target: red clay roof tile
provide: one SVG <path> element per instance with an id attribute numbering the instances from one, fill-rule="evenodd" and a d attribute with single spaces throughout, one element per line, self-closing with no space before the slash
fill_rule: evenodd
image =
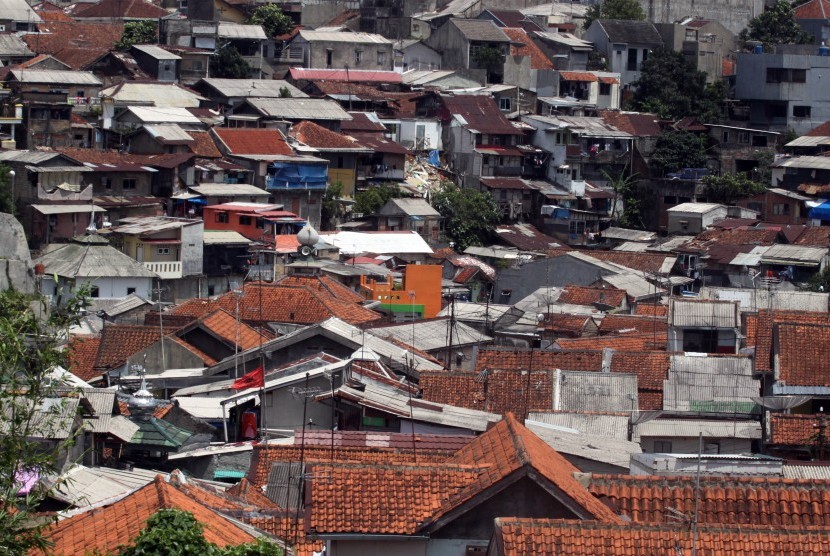
<path id="1" fill-rule="evenodd" d="M 759 311 L 754 322 L 755 370 L 759 372 L 773 371 L 772 362 L 773 336 L 776 324 L 787 323 L 820 324 L 830 324 L 830 316 L 826 313 L 816 313 L 801 311 L 785 311 L 779 310 L 771 311 L 764 309 Z M 748 330 L 747 345 L 750 345 L 750 335 Z M 748 320 L 748 328 L 750 325 Z"/>
<path id="2" fill-rule="evenodd" d="M 830 324 L 808 324 L 782 323 L 776 325 L 778 340 L 777 345 L 778 369 L 775 378 L 789 386 L 824 387 L 830 387 L 830 376 L 827 372 L 827 362 L 830 358 Z"/>
<path id="3" fill-rule="evenodd" d="M 580 286 L 571 284 L 564 287 L 562 292 L 558 299 L 558 302 L 577 305 L 587 305 L 591 306 L 597 304 L 609 305 L 615 307 L 621 307 L 626 299 L 626 294 L 625 290 L 614 288 L 607 288 Z"/>
<path id="4" fill-rule="evenodd" d="M 100 1 L 87 7 L 83 7 L 74 13 L 75 18 L 107 18 L 130 19 L 150 19 L 155 20 L 165 17 L 170 14 L 165 10 L 151 3 L 144 0 L 100 0 Z"/>
<path id="5" fill-rule="evenodd" d="M 40 54 L 50 54 L 68 65 L 75 70 L 79 70 L 114 48 L 115 43 L 119 41 L 123 32 L 123 23 L 119 22 L 95 23 L 84 23 L 72 20 L 70 21 L 51 21 L 45 22 L 39 26 L 40 33 L 27 34 L 22 37 L 30 49 Z"/>
<path id="6" fill-rule="evenodd" d="M 289 135 L 308 146 L 316 149 L 331 150 L 350 150 L 363 148 L 358 143 L 350 138 L 346 135 L 332 131 L 310 121 L 302 121 L 292 126 Z"/>
<path id="7" fill-rule="evenodd" d="M 74 336 L 68 346 L 67 356 L 70 372 L 82 380 L 89 381 L 97 378 L 102 375 L 99 371 L 94 370 L 95 360 L 96 362 L 101 341 L 101 337 L 83 336 Z"/>
<path id="8" fill-rule="evenodd" d="M 275 155 L 292 156 L 294 152 L 279 131 L 274 129 L 212 128 L 211 133 L 215 134 L 219 141 L 226 146 L 231 154 L 248 155 Z"/>
<path id="9" fill-rule="evenodd" d="M 817 436 L 817 428 L 816 426 L 819 422 L 819 414 L 794 414 L 772 413 L 769 415 L 770 436 L 768 440 L 769 444 L 803 447 L 811 447 L 816 444 Z"/>
<path id="10" fill-rule="evenodd" d="M 530 58 L 530 65 L 531 69 L 540 70 L 554 70 L 553 62 L 548 57 L 529 36 L 527 32 L 521 28 L 503 28 L 502 30 L 513 42 L 510 47 L 510 52 L 512 56 L 522 56 Z"/>

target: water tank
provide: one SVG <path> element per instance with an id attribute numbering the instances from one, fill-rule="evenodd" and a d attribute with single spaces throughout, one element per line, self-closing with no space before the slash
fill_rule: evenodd
<path id="1" fill-rule="evenodd" d="M 830 56 L 830 47 L 826 46 L 824 42 L 823 41 L 819 48 L 818 55 L 821 56 Z"/>

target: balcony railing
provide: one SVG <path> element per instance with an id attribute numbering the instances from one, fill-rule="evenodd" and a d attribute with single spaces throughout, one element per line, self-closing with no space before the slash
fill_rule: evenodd
<path id="1" fill-rule="evenodd" d="M 175 279 L 182 278 L 182 265 L 181 261 L 170 261 L 168 262 L 143 262 L 145 268 L 158 275 L 162 279 Z"/>

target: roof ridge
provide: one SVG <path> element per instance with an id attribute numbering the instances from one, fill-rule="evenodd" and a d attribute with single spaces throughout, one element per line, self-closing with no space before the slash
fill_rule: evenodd
<path id="1" fill-rule="evenodd" d="M 170 488 L 162 475 L 158 474 L 154 479 L 154 483 L 160 504 L 161 508 L 168 509 L 173 508 L 167 488 Z"/>
<path id="2" fill-rule="evenodd" d="M 521 466 L 529 466 L 533 467 L 533 460 L 530 455 L 525 444 L 523 435 L 521 430 L 516 427 L 518 421 L 511 411 L 503 415 L 516 452 L 517 458 Z"/>

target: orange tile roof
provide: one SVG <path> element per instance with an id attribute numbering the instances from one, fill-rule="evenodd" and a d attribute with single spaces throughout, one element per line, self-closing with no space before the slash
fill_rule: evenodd
<path id="1" fill-rule="evenodd" d="M 571 333 L 578 337 L 582 333 L 591 318 L 590 315 L 582 315 L 563 313 L 554 313 L 545 315 L 545 318 L 541 325 L 545 330 L 555 333 Z"/>
<path id="2" fill-rule="evenodd" d="M 630 315 L 614 314 L 604 316 L 599 324 L 600 334 L 612 334 L 629 333 L 652 334 L 663 335 L 667 334 L 668 328 L 667 318 Z"/>
<path id="3" fill-rule="evenodd" d="M 274 129 L 212 128 L 211 133 L 215 134 L 219 141 L 225 145 L 232 154 L 249 155 L 277 155 L 292 156 L 294 152 L 279 131 Z"/>
<path id="4" fill-rule="evenodd" d="M 349 136 L 329 130 L 313 122 L 307 121 L 302 121 L 292 126 L 289 135 L 308 146 L 316 149 L 333 150 L 341 149 L 345 150 L 358 149 L 362 148 L 356 141 L 352 140 Z"/>
<path id="5" fill-rule="evenodd" d="M 234 316 L 226 310 L 219 309 L 200 319 L 199 324 L 229 344 L 236 344 L 238 339 L 238 344 L 242 350 L 250 349 L 258 346 L 262 343 L 267 342 L 270 338 L 263 336 L 255 329 L 240 321 L 237 331 L 237 322 Z"/>
<path id="6" fill-rule="evenodd" d="M 114 48 L 115 43 L 119 41 L 123 32 L 123 22 L 91 23 L 84 23 L 72 20 L 70 21 L 48 21 L 39 25 L 40 33 L 26 34 L 22 38 L 33 51 L 39 54 L 50 54 L 61 61 L 71 66 L 73 70 L 83 69 L 86 65 L 96 60 L 102 55 Z"/>
<path id="7" fill-rule="evenodd" d="M 254 537 L 246 531 L 164 480 L 160 475 L 151 483 L 116 502 L 61 521 L 43 530 L 46 538 L 55 545 L 49 551 L 57 556 L 72 556 L 94 551 L 109 552 L 128 543 L 138 535 L 149 517 L 161 509 L 178 509 L 190 512 L 203 525 L 205 539 L 222 547 L 255 541 Z"/>
<path id="8" fill-rule="evenodd" d="M 597 259 L 621 265 L 636 270 L 652 273 L 659 273 L 666 258 L 675 256 L 671 254 L 629 252 L 619 251 L 590 250 L 592 251 L 581 251 L 586 254 Z"/>
<path id="9" fill-rule="evenodd" d="M 290 286 L 306 286 L 334 296 L 343 301 L 358 303 L 366 302 L 366 299 L 358 293 L 341 283 L 327 276 L 307 276 L 297 274 L 285 276 L 277 282 L 279 285 Z"/>
<path id="10" fill-rule="evenodd" d="M 251 483 L 247 478 L 243 477 L 240 481 L 225 491 L 224 495 L 232 500 L 259 510 L 268 509 L 279 509 L 279 506 L 270 499 L 258 488 Z"/>
<path id="11" fill-rule="evenodd" d="M 155 20 L 165 17 L 170 14 L 165 10 L 151 3 L 144 0 L 100 0 L 100 1 L 87 7 L 82 7 L 74 13 L 75 17 L 80 18 L 112 18 L 135 19 L 150 19 Z"/>
<path id="12" fill-rule="evenodd" d="M 598 82 L 598 78 L 595 74 L 588 72 L 562 71 L 560 73 L 560 79 L 566 81 Z"/>
<path id="13" fill-rule="evenodd" d="M 530 368 L 534 370 L 553 370 L 558 368 L 576 371 L 598 371 L 601 367 L 601 352 L 574 351 L 556 351 L 534 350 L 519 348 L 494 347 L 480 350 L 476 366 L 476 373 L 485 369 L 494 370 L 526 370 Z"/>
<path id="14" fill-rule="evenodd" d="M 306 536 L 303 530 L 305 519 L 302 514 L 297 520 L 295 512 L 287 511 L 278 515 L 254 516 L 247 518 L 247 522 L 254 527 L 285 542 L 292 547 L 292 553 L 296 556 L 312 556 L 316 553 L 322 553 L 325 547 L 324 541 L 314 540 Z M 298 542 L 293 543 L 296 537 Z"/>
<path id="15" fill-rule="evenodd" d="M 158 341 L 160 337 L 160 328 L 153 326 L 121 325 L 108 325 L 103 327 L 100 339 L 100 345 L 94 367 L 95 371 L 101 373 L 124 365 L 130 357 Z"/>
<path id="16" fill-rule="evenodd" d="M 794 414 L 772 413 L 769 416 L 770 435 L 768 441 L 770 444 L 802 447 L 815 445 L 817 438 L 817 430 L 816 426 L 819 422 L 819 414 Z"/>
<path id="17" fill-rule="evenodd" d="M 502 30 L 513 42 L 510 47 L 511 55 L 516 56 L 524 56 L 530 58 L 531 69 L 551 70 L 554 69 L 553 63 L 548 57 L 529 36 L 525 30 L 520 28 L 502 28 Z"/>
<path id="18" fill-rule="evenodd" d="M 775 379 L 785 382 L 787 386 L 830 387 L 830 376 L 827 372 L 827 362 L 830 358 L 830 324 L 805 324 L 783 323 L 777 325 L 778 343 L 777 352 L 779 364 Z"/>
<path id="19" fill-rule="evenodd" d="M 593 305 L 599 303 L 616 307 L 622 306 L 626 298 L 626 294 L 625 290 L 614 288 L 607 288 L 580 286 L 571 284 L 565 286 L 558 300 L 559 302 L 563 303 L 579 305 Z"/>
<path id="20" fill-rule="evenodd" d="M 70 341 L 68 346 L 67 353 L 68 367 L 69 371 L 82 380 L 89 381 L 100 377 L 101 373 L 93 369 L 95 364 L 101 342 L 101 337 L 85 336 L 74 336 Z"/>
<path id="21" fill-rule="evenodd" d="M 775 527 L 794 526 L 830 526 L 830 481 L 748 477 L 709 477 L 701 477 L 698 513 L 699 522 L 705 524 L 736 525 L 755 524 Z M 632 476 L 594 475 L 588 487 L 593 495 L 606 501 L 622 515 L 636 522 L 661 523 L 673 523 L 672 513 L 666 510 L 670 507 L 690 516 L 694 513 L 695 489 L 695 477 Z"/>
<path id="22" fill-rule="evenodd" d="M 621 523 L 619 517 L 600 501 L 592 496 L 572 475 L 578 470 L 561 455 L 519 422 L 509 412 L 502 420 L 461 449 L 447 463 L 470 466 L 487 465 L 474 482 L 441 508 L 446 512 L 522 470 L 533 473 L 551 483 L 553 487 L 578 506 L 579 518 L 594 519 L 611 523 Z"/>
<path id="23" fill-rule="evenodd" d="M 826 20 L 830 19 L 830 1 L 826 0 L 811 0 L 792 9 L 796 20 L 807 20 L 811 19 L 822 20 Z"/>
<path id="24" fill-rule="evenodd" d="M 660 305 L 644 303 L 640 303 L 635 306 L 634 313 L 636 315 L 647 316 L 668 317 L 668 305 Z"/>
<path id="25" fill-rule="evenodd" d="M 830 226 L 817 226 L 813 227 L 806 227 L 793 243 L 799 245 L 803 245 L 825 247 L 830 247 Z"/>
<path id="26" fill-rule="evenodd" d="M 561 349 L 582 350 L 599 350 L 607 348 L 619 351 L 640 351 L 665 349 L 667 338 L 666 333 L 651 334 L 644 334 L 610 335 L 594 337 L 574 338 L 559 338 L 556 342 Z"/>
<path id="27" fill-rule="evenodd" d="M 825 313 L 816 313 L 800 311 L 783 311 L 779 310 L 771 311 L 765 309 L 759 311 L 754 324 L 755 370 L 761 372 L 772 371 L 772 356 L 774 325 L 784 323 L 825 324 L 830 324 L 830 316 Z"/>
<path id="28" fill-rule="evenodd" d="M 639 556 L 643 555 L 692 554 L 695 546 L 698 554 L 725 556 L 808 556 L 826 554 L 830 551 L 830 532 L 825 529 L 811 528 L 807 530 L 773 530 L 743 526 L 739 528 L 701 527 L 695 540 L 690 529 L 677 524 L 669 526 L 645 525 L 617 525 L 586 521 L 507 518 L 497 518 L 493 552 L 501 556 L 523 556 L 529 554 L 566 554 L 570 556 Z"/>
<path id="29" fill-rule="evenodd" d="M 717 245 L 721 246 L 726 245 L 731 245 L 735 246 L 742 245 L 771 245 L 777 242 L 778 237 L 780 233 L 780 229 L 774 228 L 757 228 L 744 226 L 740 226 L 735 228 L 711 228 L 700 233 L 692 241 L 687 244 L 685 248 L 706 248 Z"/>
<path id="30" fill-rule="evenodd" d="M 194 139 L 193 143 L 189 145 L 189 149 L 197 156 L 204 158 L 221 158 L 222 155 L 209 132 L 203 131 L 192 131 L 188 130 L 188 134 Z"/>
<path id="31" fill-rule="evenodd" d="M 611 361 L 611 372 L 634 373 L 638 378 L 638 389 L 642 390 L 662 392 L 663 388 L 663 381 L 667 379 L 670 365 L 670 358 L 671 354 L 663 351 L 614 351 Z"/>
<path id="32" fill-rule="evenodd" d="M 360 324 L 380 319 L 381 315 L 356 303 L 332 294 L 324 287 L 313 288 L 307 285 L 293 285 L 252 282 L 243 285 L 243 293 L 239 301 L 241 319 L 249 323 L 280 322 L 303 324 L 316 324 L 333 316 L 351 324 Z M 188 300 L 164 314 L 166 319 L 168 313 L 172 316 L 187 316 L 197 319 L 219 307 L 234 315 L 237 301 L 235 293 L 229 292 L 214 300 L 209 300 L 198 298 Z M 332 291 L 342 291 L 332 287 Z"/>

